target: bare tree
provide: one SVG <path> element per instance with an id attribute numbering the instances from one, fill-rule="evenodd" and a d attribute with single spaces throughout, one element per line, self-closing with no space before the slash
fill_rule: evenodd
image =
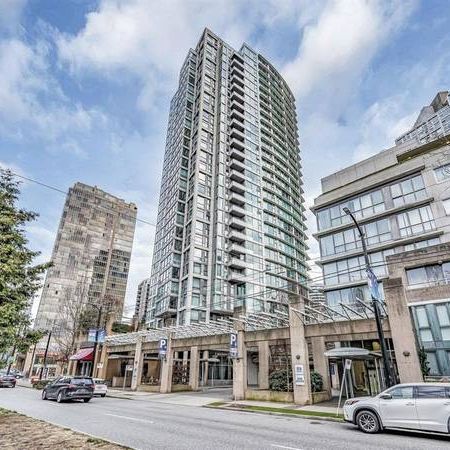
<path id="1" fill-rule="evenodd" d="M 99 323 L 101 328 L 105 328 L 110 314 L 118 310 L 119 303 L 115 297 L 107 295 L 95 302 L 88 299 L 86 294 L 87 290 L 82 286 L 74 292 L 67 291 L 60 305 L 59 314 L 60 317 L 54 329 L 54 339 L 58 347 L 60 361 L 63 365 L 64 369 L 68 366 L 70 356 L 75 352 L 76 346 L 82 335 L 86 333 L 91 328 L 96 328 Z"/>

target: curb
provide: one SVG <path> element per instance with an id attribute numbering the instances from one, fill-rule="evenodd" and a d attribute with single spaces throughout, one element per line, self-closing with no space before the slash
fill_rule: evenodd
<path id="1" fill-rule="evenodd" d="M 16 387 L 22 387 L 30 389 L 33 389 L 33 387 L 30 383 L 29 385 L 25 384 L 20 384 L 16 383 Z M 36 390 L 38 390 L 37 388 Z"/>
<path id="2" fill-rule="evenodd" d="M 126 400 L 136 400 L 136 399 L 132 397 L 116 395 L 112 395 L 108 393 L 107 392 L 106 397 Z"/>
<path id="3" fill-rule="evenodd" d="M 299 414 L 288 413 L 269 411 L 265 411 L 251 410 L 243 408 L 239 408 L 227 406 L 211 406 L 205 405 L 202 407 L 213 409 L 218 409 L 230 411 L 235 411 L 249 413 L 253 413 L 271 415 L 303 419 L 312 420 L 316 420 L 332 422 L 341 423 L 346 423 L 342 418 L 325 417 L 313 415 Z"/>

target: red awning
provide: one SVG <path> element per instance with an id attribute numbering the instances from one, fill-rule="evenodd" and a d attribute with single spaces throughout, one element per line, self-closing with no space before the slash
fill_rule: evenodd
<path id="1" fill-rule="evenodd" d="M 70 360 L 87 361 L 92 361 L 93 359 L 93 353 L 94 349 L 92 348 L 83 348 L 85 349 L 80 349 L 77 353 L 69 357 Z"/>

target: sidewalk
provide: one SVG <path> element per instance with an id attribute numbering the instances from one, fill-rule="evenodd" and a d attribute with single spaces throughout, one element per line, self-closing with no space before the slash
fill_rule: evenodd
<path id="1" fill-rule="evenodd" d="M 221 403 L 230 401 L 231 397 L 226 392 L 208 391 L 209 390 L 192 392 L 192 391 L 179 392 L 163 394 L 156 392 L 149 392 L 125 390 L 112 388 L 108 389 L 107 397 L 111 397 L 131 400 L 144 401 L 148 401 L 181 405 L 190 406 L 207 406 L 208 404 L 220 402 Z"/>
<path id="2" fill-rule="evenodd" d="M 293 403 L 285 403 L 265 401 L 259 401 L 242 400 L 234 402 L 236 401 L 227 402 L 222 405 L 225 407 L 234 407 L 234 405 L 251 406 L 264 407 L 278 409 L 298 410 L 305 411 L 317 412 L 330 413 L 335 414 L 336 412 L 337 406 L 317 404 L 313 405 L 300 406 Z"/>
<path id="3" fill-rule="evenodd" d="M 29 379 L 27 378 L 23 378 L 21 379 L 17 379 L 16 384 L 16 386 L 31 388 L 32 388 L 32 386 Z"/>
<path id="4" fill-rule="evenodd" d="M 258 406 L 270 408 L 282 409 L 286 409 L 308 411 L 331 413 L 335 414 L 337 406 L 328 406 L 330 405 L 323 406 L 319 403 L 315 405 L 300 406 L 293 403 L 267 402 L 263 402 L 251 400 L 240 400 L 236 402 L 227 402 L 225 406 L 232 406 L 237 403 L 237 404 L 245 406 Z"/>

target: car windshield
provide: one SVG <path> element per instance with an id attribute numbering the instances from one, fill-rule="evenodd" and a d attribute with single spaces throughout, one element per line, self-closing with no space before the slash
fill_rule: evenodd
<path id="1" fill-rule="evenodd" d="M 71 382 L 72 384 L 77 385 L 82 384 L 89 385 L 93 384 L 92 379 L 90 378 L 73 378 Z"/>
<path id="2" fill-rule="evenodd" d="M 96 384 L 105 384 L 105 381 L 101 379 L 95 379 L 94 382 Z"/>

